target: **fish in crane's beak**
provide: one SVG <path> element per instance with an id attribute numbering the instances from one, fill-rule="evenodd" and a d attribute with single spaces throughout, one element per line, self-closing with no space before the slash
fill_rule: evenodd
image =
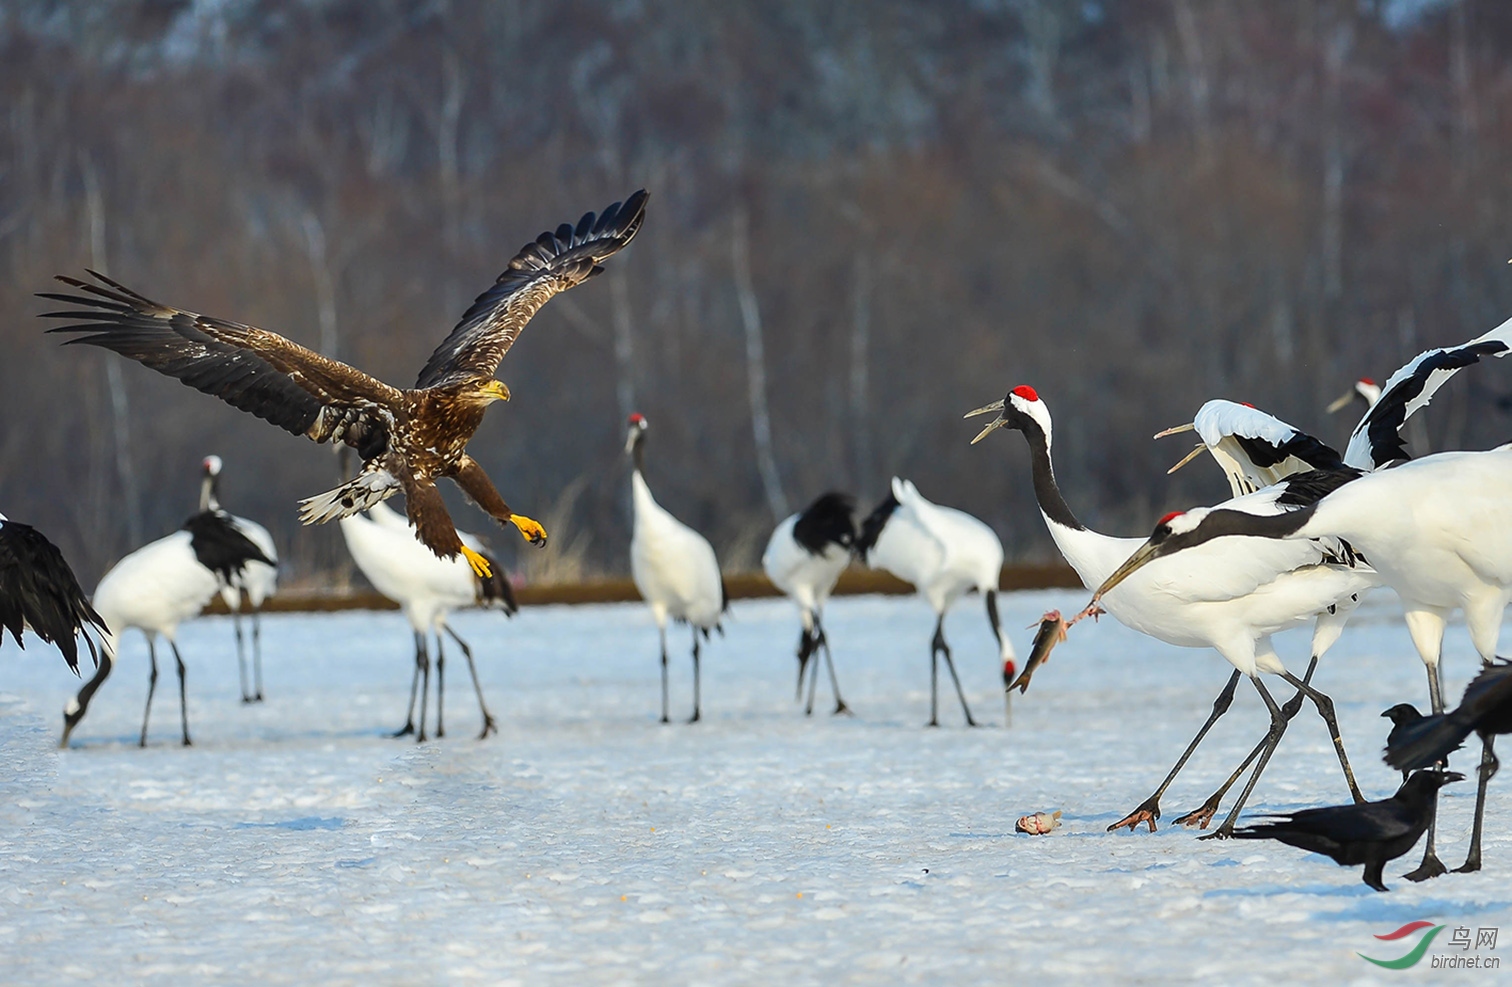
<path id="1" fill-rule="evenodd" d="M 994 430 L 1003 426 L 1006 421 L 1002 414 L 1005 406 L 1005 400 L 999 400 L 988 405 L 974 410 L 964 415 L 963 419 L 994 412 L 998 413 L 998 417 L 989 423 L 972 439 L 971 444 L 976 444 Z"/>
<path id="2" fill-rule="evenodd" d="M 1021 693 L 1026 692 L 1033 674 L 1039 666 L 1045 662 L 1053 648 L 1067 638 L 1067 623 L 1058 610 L 1051 610 L 1044 614 L 1039 624 L 1039 629 L 1034 640 L 1026 667 L 1016 680 L 1007 685 L 1007 689 L 1010 693 L 1015 687 Z"/>
<path id="3" fill-rule="evenodd" d="M 1167 475 L 1173 474 L 1201 454 L 1206 447 L 1204 443 L 1198 443 L 1187 455 L 1167 470 Z M 1156 439 L 1189 431 L 1194 431 L 1195 423 L 1187 423 L 1162 430 L 1152 437 Z"/>

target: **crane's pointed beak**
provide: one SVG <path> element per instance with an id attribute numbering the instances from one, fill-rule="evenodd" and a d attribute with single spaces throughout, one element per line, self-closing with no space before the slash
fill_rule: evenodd
<path id="1" fill-rule="evenodd" d="M 1184 432 L 1195 430 L 1195 423 L 1188 423 L 1165 429 L 1154 434 L 1153 438 L 1157 439 Z"/>
<path id="2" fill-rule="evenodd" d="M 1005 419 L 1002 414 L 1005 407 L 1005 400 L 1000 400 L 971 411 L 964 415 L 963 419 L 994 412 L 998 412 L 998 417 L 983 428 L 971 441 L 973 445 L 980 441 L 992 431 L 1004 425 Z"/>
<path id="3" fill-rule="evenodd" d="M 1167 475 L 1173 474 L 1189 463 L 1203 452 L 1206 448 L 1205 443 L 1198 443 L 1190 452 L 1174 465 L 1167 470 Z"/>
<path id="4" fill-rule="evenodd" d="M 1350 390 L 1342 395 L 1327 406 L 1326 413 L 1333 414 L 1338 412 L 1349 406 L 1351 402 L 1355 399 L 1356 395 L 1355 390 Z"/>
<path id="5" fill-rule="evenodd" d="M 1099 603 L 1102 597 L 1139 569 L 1162 554 L 1160 544 L 1148 541 L 1141 546 L 1111 575 L 1095 591 L 1089 608 Z"/>

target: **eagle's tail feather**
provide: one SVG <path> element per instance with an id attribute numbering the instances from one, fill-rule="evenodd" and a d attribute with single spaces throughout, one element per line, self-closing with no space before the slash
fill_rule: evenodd
<path id="1" fill-rule="evenodd" d="M 308 525 L 346 517 L 369 509 L 399 491 L 401 484 L 385 469 L 362 473 L 353 479 L 331 490 L 300 501 L 300 518 L 303 524 Z"/>

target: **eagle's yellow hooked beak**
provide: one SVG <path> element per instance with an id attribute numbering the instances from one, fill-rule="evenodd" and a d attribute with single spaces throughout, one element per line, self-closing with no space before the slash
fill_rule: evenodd
<path id="1" fill-rule="evenodd" d="M 504 383 L 495 379 L 491 379 L 479 386 L 479 393 L 494 400 L 509 401 L 511 396 L 508 388 Z"/>

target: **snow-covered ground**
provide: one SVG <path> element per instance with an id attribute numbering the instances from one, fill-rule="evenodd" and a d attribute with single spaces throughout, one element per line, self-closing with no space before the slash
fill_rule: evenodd
<path id="1" fill-rule="evenodd" d="M 837 983 L 1010 983 L 1031 976 L 1087 981 L 1382 982 L 1405 975 L 1368 965 L 1355 952 L 1395 958 L 1407 949 L 1371 938 L 1414 920 L 1502 929 L 1501 950 L 1512 951 L 1512 779 L 1492 784 L 1485 871 L 1414 885 L 1397 877 L 1416 863 L 1417 850 L 1386 870 L 1391 894 L 1370 892 L 1354 869 L 1271 842 L 1199 842 L 1186 830 L 1107 834 L 1104 828 L 1145 797 L 1207 713 L 1229 670 L 1214 653 L 1165 647 L 1105 620 L 1079 625 L 1039 674 L 1005 730 L 1001 682 L 979 602 L 959 606 L 947 626 L 974 711 L 991 726 L 969 731 L 943 677 L 940 730 L 927 730 L 929 612 L 918 600 L 865 597 L 833 601 L 828 623 L 843 688 L 856 717 L 803 716 L 792 700 L 797 614 L 783 601 L 738 601 L 725 638 L 705 650 L 703 723 L 659 725 L 655 628 L 641 605 L 532 608 L 514 619 L 464 612 L 453 623 L 472 642 L 501 735 L 477 742 L 478 710 L 459 654 L 448 665 L 447 738 L 423 745 L 385 736 L 402 722 L 412 668 L 409 631 L 396 613 L 292 615 L 264 619 L 266 704 L 241 706 L 229 620 L 204 618 L 183 628 L 194 748 L 179 747 L 172 658 L 163 661 L 149 750 L 135 745 L 147 680 L 145 646 L 135 634 L 67 751 L 56 750 L 63 703 L 78 685 L 51 650 L 0 648 L 0 965 L 5 983 Z M 1425 701 L 1425 678 L 1388 592 L 1370 599 L 1315 680 L 1334 697 L 1362 786 L 1373 799 L 1390 794 L 1397 779 L 1379 760 L 1389 704 Z M 1304 707 L 1251 806 L 1272 811 L 1348 800 L 1322 721 Z M 1165 800 L 1166 822 L 1197 804 L 1264 731 L 1264 710 L 1248 685 Z M 1003 614 L 1024 655 L 1041 611 L 1082 605 L 1086 592 L 1052 591 L 1006 596 Z M 1463 857 L 1475 791 L 1469 782 L 1448 788 L 1441 813 L 1441 849 L 1451 867 Z M 1455 699 L 1477 664 L 1458 623 L 1445 646 L 1448 694 Z M 673 635 L 673 711 L 686 718 L 692 684 L 684 630 Z M 1018 815 L 1061 808 L 1064 827 L 1042 838 L 1013 833 Z M 1305 669 L 1305 633 L 1278 639 L 1294 671 Z M 1451 953 L 1446 930 L 1431 953 Z"/>

